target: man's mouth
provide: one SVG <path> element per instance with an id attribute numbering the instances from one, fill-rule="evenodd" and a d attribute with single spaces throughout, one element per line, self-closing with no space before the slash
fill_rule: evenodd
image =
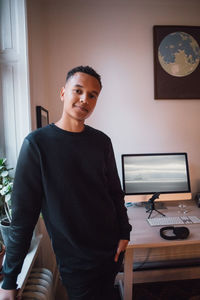
<path id="1" fill-rule="evenodd" d="M 84 106 L 77 105 L 74 105 L 74 107 L 81 110 L 81 111 L 88 112 L 88 108 L 87 110 Z"/>

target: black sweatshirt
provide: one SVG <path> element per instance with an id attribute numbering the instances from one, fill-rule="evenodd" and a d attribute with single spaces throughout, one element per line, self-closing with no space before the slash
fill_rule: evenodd
<path id="1" fill-rule="evenodd" d="M 52 124 L 28 134 L 25 139 L 21 149 L 17 165 L 12 196 L 12 222 L 10 232 L 10 239 L 3 268 L 4 276 L 3 289 L 9 289 L 16 288 L 16 280 L 22 266 L 24 258 L 29 247 L 32 234 L 41 210 L 54 249 L 61 276 L 66 272 L 89 269 L 99 265 L 106 259 L 113 258 L 120 239 L 129 239 L 131 229 L 124 204 L 124 194 L 121 189 L 112 146 L 110 138 L 103 133 L 86 125 L 84 131 L 77 133 L 65 131 Z"/>

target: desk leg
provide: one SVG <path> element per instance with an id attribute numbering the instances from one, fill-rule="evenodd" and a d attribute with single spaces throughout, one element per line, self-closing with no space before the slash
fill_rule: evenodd
<path id="1" fill-rule="evenodd" d="M 127 248 L 125 255 L 124 266 L 124 300 L 132 300 L 132 295 L 133 277 L 133 248 Z"/>

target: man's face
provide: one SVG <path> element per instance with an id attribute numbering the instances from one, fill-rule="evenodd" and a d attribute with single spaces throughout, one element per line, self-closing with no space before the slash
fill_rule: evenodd
<path id="1" fill-rule="evenodd" d="M 101 89 L 100 85 L 97 79 L 90 75 L 81 72 L 77 72 L 71 77 L 67 80 L 65 87 L 62 88 L 60 96 L 62 101 L 64 101 L 64 112 L 66 117 L 74 119 L 78 121 L 83 121 L 90 116 L 94 109 L 96 105 L 97 99 Z"/>

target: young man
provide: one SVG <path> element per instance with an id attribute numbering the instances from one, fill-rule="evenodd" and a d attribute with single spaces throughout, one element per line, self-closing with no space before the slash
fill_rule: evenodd
<path id="1" fill-rule="evenodd" d="M 0 300 L 14 300 L 17 276 L 21 269 L 22 264 L 29 247 L 33 230 L 41 210 L 53 246 L 62 280 L 67 290 L 70 300 L 113 300 L 114 280 L 120 266 L 123 255 L 128 243 L 131 227 L 129 223 L 123 197 L 124 197 L 117 172 L 112 145 L 109 137 L 97 130 L 85 125 L 85 121 L 94 110 L 102 86 L 100 77 L 92 68 L 80 66 L 68 72 L 65 86 L 61 90 L 60 96 L 63 103 L 63 112 L 61 118 L 58 122 L 32 132 L 25 139 L 18 160 L 12 197 L 12 211 L 13 215 L 10 236 L 10 243 L 7 250 L 6 260 L 4 266 L 4 280 L 0 294 Z"/>

